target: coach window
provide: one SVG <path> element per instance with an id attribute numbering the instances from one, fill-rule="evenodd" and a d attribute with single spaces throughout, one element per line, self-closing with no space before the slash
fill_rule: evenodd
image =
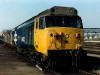
<path id="1" fill-rule="evenodd" d="M 36 29 L 38 29 L 38 19 L 36 19 Z"/>
<path id="2" fill-rule="evenodd" d="M 45 28 L 45 24 L 44 17 L 41 17 L 39 20 L 39 29 L 44 29 Z"/>

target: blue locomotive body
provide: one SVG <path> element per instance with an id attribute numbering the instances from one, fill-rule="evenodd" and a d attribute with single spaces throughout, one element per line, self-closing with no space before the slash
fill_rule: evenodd
<path id="1" fill-rule="evenodd" d="M 14 31 L 12 33 L 12 37 L 14 37 L 12 40 L 15 46 L 16 44 L 17 47 L 28 48 L 32 48 L 33 50 L 34 46 L 34 21 L 31 17 L 31 19 L 27 21 L 16 27 Z"/>

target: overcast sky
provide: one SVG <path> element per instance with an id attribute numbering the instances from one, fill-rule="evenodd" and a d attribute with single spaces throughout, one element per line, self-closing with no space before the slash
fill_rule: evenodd
<path id="1" fill-rule="evenodd" d="M 0 32 L 5 29 L 11 29 L 23 22 L 39 13 L 40 12 L 44 10 L 52 7 L 53 6 L 60 6 L 71 7 L 75 7 L 77 9 L 79 14 L 82 18 L 84 27 L 87 28 L 85 27 L 96 28 L 94 27 L 100 28 L 100 22 L 99 24 L 100 20 L 100 0 L 1 0 L 0 3 Z"/>

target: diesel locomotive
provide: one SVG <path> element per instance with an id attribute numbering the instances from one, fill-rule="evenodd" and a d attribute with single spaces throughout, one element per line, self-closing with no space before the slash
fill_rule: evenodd
<path id="1" fill-rule="evenodd" d="M 84 39 L 83 34 L 83 27 L 81 18 L 78 14 L 76 9 L 72 7 L 65 7 L 55 6 L 42 12 L 28 20 L 21 24 L 16 27 L 11 31 L 9 40 L 10 42 L 8 43 L 12 46 L 14 46 L 17 48 L 17 52 L 26 55 L 28 55 L 31 61 L 36 64 L 41 65 L 41 67 L 49 68 L 47 67 L 49 67 L 53 69 L 54 67 L 59 65 L 61 67 L 65 67 L 63 66 L 67 65 L 71 67 L 78 67 L 78 65 L 82 59 L 82 58 L 86 56 L 86 52 L 83 50 L 84 42 L 83 44 Z"/>

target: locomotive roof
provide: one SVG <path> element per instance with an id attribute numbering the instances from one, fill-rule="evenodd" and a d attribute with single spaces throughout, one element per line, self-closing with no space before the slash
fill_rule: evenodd
<path id="1" fill-rule="evenodd" d="M 15 27 L 15 29 L 24 24 L 25 23 L 26 23 L 34 19 L 34 17 L 31 18 L 19 25 Z"/>
<path id="2" fill-rule="evenodd" d="M 21 24 L 16 27 L 15 28 L 15 29 L 27 22 L 32 20 L 33 19 L 37 17 L 45 16 L 49 16 L 54 15 L 55 16 L 59 15 L 70 16 L 77 16 L 77 10 L 75 8 L 71 7 L 63 7 L 59 6 L 55 6 L 42 12 L 38 14 L 38 15 L 31 18 Z"/>
<path id="3" fill-rule="evenodd" d="M 77 14 L 77 10 L 75 8 L 71 7 L 63 7 L 59 6 L 55 6 L 42 12 L 37 15 L 36 17 L 43 16 L 47 16 L 56 15 L 54 16 L 58 15 L 71 16 L 76 16 Z"/>

